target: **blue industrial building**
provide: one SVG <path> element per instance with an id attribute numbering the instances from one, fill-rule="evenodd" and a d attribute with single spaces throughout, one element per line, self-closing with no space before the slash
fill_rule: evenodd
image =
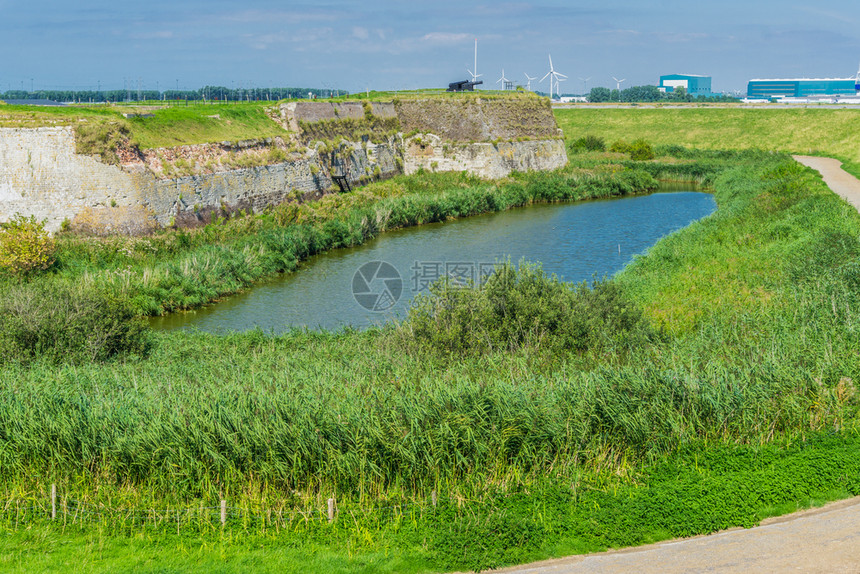
<path id="1" fill-rule="evenodd" d="M 760 99 L 781 98 L 785 97 L 792 98 L 798 98 L 822 96 L 855 96 L 860 89 L 855 78 L 840 78 L 835 79 L 755 79 L 748 81 L 747 98 Z"/>
<path id="2" fill-rule="evenodd" d="M 711 90 L 712 80 L 711 76 L 677 74 L 660 76 L 660 83 L 658 87 L 662 92 L 672 93 L 676 88 L 681 87 L 685 88 L 687 94 L 697 97 L 711 97 L 713 94 Z"/>

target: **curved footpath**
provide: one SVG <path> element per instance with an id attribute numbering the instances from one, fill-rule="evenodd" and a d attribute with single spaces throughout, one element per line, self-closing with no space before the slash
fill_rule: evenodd
<path id="1" fill-rule="evenodd" d="M 637 574 L 670 574 L 691 572 L 724 573 L 748 572 L 763 573 L 801 572 L 806 573 L 860 573 L 860 497 L 830 504 L 823 507 L 763 521 L 761 526 L 749 529 L 733 529 L 710 535 L 667 542 L 624 550 L 552 560 L 501 570 L 500 573 L 517 574 L 622 574 L 633 572 Z"/>
<path id="2" fill-rule="evenodd" d="M 860 181 L 852 175 L 848 173 L 841 168 L 841 162 L 832 158 L 794 155 L 796 161 L 819 172 L 830 189 L 843 198 L 860 211 Z"/>
<path id="3" fill-rule="evenodd" d="M 821 507 L 763 521 L 760 526 L 749 529 L 736 528 L 710 535 L 671 541 L 623 550 L 551 560 L 500 570 L 502 574 L 619 574 L 631 572 L 638 574 L 670 574 L 691 572 L 724 573 L 746 572 L 767 573 L 799 572 L 808 573 L 845 573 L 860 574 L 860 496 Z M 860 180 L 842 170 L 840 161 L 820 157 L 794 156 L 795 160 L 818 171 L 832 190 L 860 210 Z"/>

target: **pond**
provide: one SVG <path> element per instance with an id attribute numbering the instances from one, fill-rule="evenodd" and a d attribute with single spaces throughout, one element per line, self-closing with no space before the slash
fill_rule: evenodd
<path id="1" fill-rule="evenodd" d="M 332 251 L 307 259 L 297 271 L 254 286 L 248 291 L 200 309 L 153 318 L 150 322 L 155 329 L 195 328 L 212 332 L 242 331 L 260 327 L 264 332 L 280 333 L 295 327 L 337 329 L 349 325 L 360 329 L 406 315 L 411 300 L 417 293 L 427 293 L 428 285 L 443 275 L 454 281 L 479 283 L 496 263 L 506 260 L 540 262 L 544 270 L 573 283 L 613 275 L 661 238 L 715 211 L 716 203 L 708 193 L 662 189 L 659 193 L 617 199 L 561 204 L 539 205 L 463 219 L 388 232 L 360 246 Z"/>

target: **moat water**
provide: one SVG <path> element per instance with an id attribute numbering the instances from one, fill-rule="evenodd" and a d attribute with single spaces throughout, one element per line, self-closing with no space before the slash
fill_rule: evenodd
<path id="1" fill-rule="evenodd" d="M 364 328 L 406 315 L 412 299 L 443 275 L 454 281 L 478 283 L 500 260 L 540 262 L 544 270 L 572 283 L 613 275 L 663 237 L 713 212 L 717 206 L 711 194 L 683 190 L 666 188 L 655 194 L 607 200 L 535 206 L 388 232 L 360 246 L 320 254 L 305 261 L 297 271 L 257 285 L 247 291 L 200 309 L 153 318 L 150 322 L 155 329 L 195 328 L 212 332 L 242 331 L 257 328 L 278 334 L 292 328 Z"/>

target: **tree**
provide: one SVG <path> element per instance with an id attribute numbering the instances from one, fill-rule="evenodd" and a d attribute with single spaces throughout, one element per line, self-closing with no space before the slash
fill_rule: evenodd
<path id="1" fill-rule="evenodd" d="M 610 100 L 610 89 L 603 87 L 593 87 L 588 96 L 588 101 L 595 103 L 606 102 Z"/>
<path id="2" fill-rule="evenodd" d="M 671 99 L 677 101 L 692 101 L 688 94 L 686 88 L 683 86 L 676 86 L 671 94 Z"/>

